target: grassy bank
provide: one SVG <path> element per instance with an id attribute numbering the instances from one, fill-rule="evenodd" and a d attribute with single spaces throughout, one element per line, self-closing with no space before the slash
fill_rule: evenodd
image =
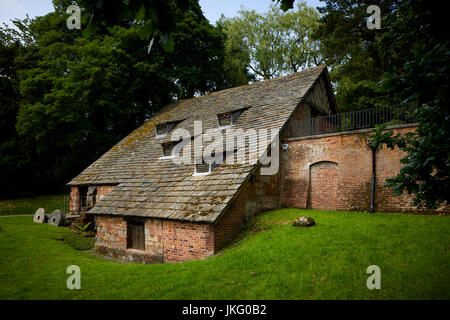
<path id="1" fill-rule="evenodd" d="M 117 263 L 100 258 L 85 250 L 92 246 L 92 238 L 84 238 L 67 229 L 32 223 L 32 217 L 6 217 L 0 219 L 0 299 L 450 299 L 450 217 L 332 212 L 292 209 L 284 209 L 261 214 L 248 225 L 239 240 L 218 255 L 205 260 L 183 263 L 146 265 Z M 77 264 L 81 269 L 81 290 L 69 290 L 66 286 L 66 267 Z M 366 270 L 369 265 L 378 265 L 381 270 L 381 290 L 368 290 L 366 286 L 367 275 Z M 290 224 L 294 218 L 305 214 L 313 217 L 318 224 L 310 228 L 294 228 Z"/>
<path id="2" fill-rule="evenodd" d="M 0 200 L 0 216 L 5 215 L 17 215 L 34 214 L 38 208 L 43 207 L 46 213 L 50 213 L 54 210 L 58 209 L 62 211 L 64 210 L 64 196 L 66 196 L 66 210 L 68 213 L 69 207 L 69 195 L 61 194 L 55 195 L 49 195 L 41 196 L 30 198 L 23 198 L 8 200 Z"/>

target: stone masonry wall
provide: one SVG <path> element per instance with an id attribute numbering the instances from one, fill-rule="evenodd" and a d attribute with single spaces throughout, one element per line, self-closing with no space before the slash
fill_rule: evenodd
<path id="1" fill-rule="evenodd" d="M 293 139 L 285 139 L 284 143 L 289 145 L 288 151 L 281 151 L 281 183 L 280 198 L 281 206 L 333 210 L 368 210 L 370 205 L 372 170 L 372 157 L 371 150 L 366 143 L 371 130 L 331 134 L 313 137 Z M 416 210 L 411 205 L 412 197 L 406 194 L 398 197 L 394 196 L 392 189 L 383 186 L 387 178 L 394 177 L 399 171 L 401 167 L 400 159 L 405 155 L 399 149 L 389 150 L 385 147 L 376 153 L 376 174 L 377 180 L 375 200 L 375 210 L 382 212 L 411 212 Z M 404 133 L 414 131 L 415 127 L 406 127 L 393 128 L 394 133 Z"/>

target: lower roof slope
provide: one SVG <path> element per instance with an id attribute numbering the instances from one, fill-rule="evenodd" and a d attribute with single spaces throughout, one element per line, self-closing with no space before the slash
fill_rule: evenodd
<path id="1" fill-rule="evenodd" d="M 149 217 L 214 223 L 237 193 L 240 187 L 256 168 L 258 162 L 230 165 L 220 164 L 209 175 L 193 176 L 194 165 L 175 164 L 169 159 L 159 159 L 162 155 L 162 142 L 170 141 L 170 134 L 161 139 L 156 136 L 155 126 L 161 122 L 178 121 L 176 128 L 185 128 L 192 134 L 194 121 L 202 121 L 203 131 L 218 127 L 217 114 L 247 108 L 233 124 L 233 128 L 247 130 L 271 129 L 279 132 L 286 123 L 296 107 L 309 92 L 323 72 L 327 72 L 325 65 L 282 77 L 212 93 L 200 97 L 176 102 L 168 105 L 112 148 L 67 184 L 72 186 L 85 185 L 118 184 L 115 188 L 92 208 L 88 213 L 97 214 Z"/>

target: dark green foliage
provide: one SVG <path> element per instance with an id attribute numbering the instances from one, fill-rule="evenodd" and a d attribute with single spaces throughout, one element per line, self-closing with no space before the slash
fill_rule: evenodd
<path id="1" fill-rule="evenodd" d="M 175 45 L 175 38 L 173 33 L 179 31 L 179 23 L 183 21 L 185 15 L 189 13 L 193 12 L 198 16 L 203 16 L 197 1 L 191 0 L 175 0 L 171 1 L 163 0 L 101 0 L 78 0 L 77 2 L 81 7 L 85 9 L 88 16 L 88 33 L 93 33 L 104 32 L 109 28 L 117 26 L 127 27 L 132 24 L 140 24 L 139 32 L 140 38 L 148 41 L 157 37 L 162 48 L 166 51 L 172 53 Z"/>
<path id="2" fill-rule="evenodd" d="M 340 111 L 349 111 L 384 106 L 394 103 L 388 94 L 377 91 L 377 84 L 387 67 L 386 62 L 380 49 L 380 42 L 383 35 L 390 27 L 387 22 L 390 16 L 397 14 L 398 3 L 389 1 L 326 0 L 324 7 L 318 9 L 323 15 L 315 37 L 322 42 L 322 53 L 328 65 L 332 67 L 331 74 L 332 81 L 337 84 L 336 97 Z M 379 5 L 381 12 L 381 30 L 367 29 L 366 20 L 370 15 L 366 9 L 371 5 Z"/>
<path id="3" fill-rule="evenodd" d="M 450 51 L 447 44 L 438 44 L 430 50 L 417 54 L 416 59 L 404 65 L 404 72 L 400 75 L 387 75 L 383 85 L 399 91 L 405 103 L 413 101 L 417 104 L 413 116 L 419 123 L 416 134 L 410 133 L 405 136 L 398 134 L 394 136 L 392 131 L 383 131 L 387 126 L 380 127 L 374 130 L 374 134 L 368 144 L 372 147 L 380 147 L 384 144 L 391 149 L 396 146 L 407 153 L 401 161 L 403 166 L 397 176 L 387 180 L 387 186 L 393 187 L 396 194 L 400 194 L 405 190 L 410 194 L 414 194 L 414 202 L 416 206 L 434 209 L 442 203 L 449 203 L 450 197 L 450 118 L 449 97 Z"/>
<path id="4" fill-rule="evenodd" d="M 295 0 L 273 0 L 271 1 L 278 3 L 276 4 L 280 4 L 280 8 L 284 11 L 286 11 L 293 8 Z"/>
<path id="5" fill-rule="evenodd" d="M 392 130 L 386 131 L 387 125 L 389 124 L 383 124 L 376 127 L 373 131 L 373 133 L 367 143 L 368 146 L 374 149 L 381 149 L 384 144 L 388 149 L 393 149 L 397 146 L 400 148 L 405 148 L 408 140 L 412 138 L 415 135 L 412 133 L 407 133 L 405 136 L 399 133 L 398 132 L 395 136 Z"/>
<path id="6" fill-rule="evenodd" d="M 60 236 L 55 239 L 63 242 L 63 243 L 68 245 L 72 248 L 76 250 L 89 250 L 94 248 L 95 238 L 93 237 L 87 237 L 82 234 L 79 234 L 73 231 L 67 231 L 69 232 L 65 232 Z"/>
<path id="7" fill-rule="evenodd" d="M 65 10 L 71 1 L 55 1 L 55 11 L 32 21 L 15 21 L 23 26 L 19 32 L 4 27 L 0 31 L 0 61 L 3 83 L 0 89 L 6 93 L 0 100 L 0 111 L 2 118 L 0 145 L 0 193 L 3 197 L 27 190 L 39 190 L 43 192 L 59 188 L 125 136 L 169 102 L 194 96 L 236 85 L 234 80 L 230 81 L 224 69 L 224 49 L 225 35 L 220 29 L 210 25 L 203 15 L 196 1 L 189 1 L 190 5 L 185 11 L 180 11 L 180 17 L 171 33 L 175 45 L 171 53 L 166 51 L 160 43 L 155 43 L 149 55 L 146 40 L 141 34 L 142 25 L 119 21 L 105 20 L 103 28 L 89 32 L 67 29 Z"/>
<path id="8" fill-rule="evenodd" d="M 448 202 L 450 186 L 449 175 L 450 140 L 449 119 L 449 50 L 445 11 L 443 3 L 421 0 L 383 1 L 327 0 L 324 7 L 318 10 L 324 15 L 316 35 L 323 45 L 322 53 L 332 68 L 331 76 L 337 85 L 337 99 L 340 110 L 352 110 L 403 103 L 416 105 L 413 116 L 419 123 L 417 134 L 404 137 L 394 136 L 389 132 L 382 133 L 381 127 L 371 142 L 376 147 L 386 144 L 390 147 L 397 146 L 408 154 L 402 161 L 404 166 L 398 176 L 388 181 L 398 195 L 405 190 L 409 193 L 415 195 L 415 204 L 420 207 L 435 208 L 441 203 Z M 374 4 L 381 8 L 381 30 L 369 30 L 366 26 L 365 20 L 369 15 L 366 11 L 367 7 Z"/>
<path id="9" fill-rule="evenodd" d="M 394 75 L 387 80 L 393 88 L 399 89 L 406 101 L 414 101 L 418 104 L 414 116 L 419 122 L 416 135 L 407 137 L 406 142 L 400 139 L 394 139 L 398 146 L 408 154 L 401 161 L 404 165 L 399 174 L 395 178 L 387 180 L 387 185 L 393 187 L 397 194 L 406 191 L 415 195 L 414 201 L 417 206 L 433 209 L 443 202 L 449 203 L 450 197 L 450 93 L 450 69 L 450 50 L 447 44 L 438 44 L 429 51 L 417 55 L 415 60 L 405 65 L 404 73 L 400 75 Z"/>

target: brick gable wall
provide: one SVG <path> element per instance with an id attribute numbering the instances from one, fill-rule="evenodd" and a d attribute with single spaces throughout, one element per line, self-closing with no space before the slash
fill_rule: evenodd
<path id="1" fill-rule="evenodd" d="M 254 215 L 263 211 L 271 210 L 279 207 L 280 203 L 279 192 L 279 185 L 280 177 L 279 173 L 275 175 L 271 176 L 260 175 L 259 170 L 250 178 L 250 180 L 245 182 L 238 196 L 233 201 L 214 227 L 214 246 L 216 251 L 224 247 L 232 241 L 242 228 L 245 223 Z"/>
<path id="2" fill-rule="evenodd" d="M 275 176 L 261 176 L 258 169 L 251 178 L 242 185 L 239 193 L 215 224 L 198 223 L 148 218 L 143 218 L 145 235 L 145 252 L 127 248 L 127 221 L 124 217 L 98 215 L 94 217 L 97 227 L 96 249 L 100 252 L 126 260 L 146 263 L 157 262 L 179 262 L 210 257 L 234 240 L 243 226 L 251 217 L 260 212 L 281 207 L 293 207 L 332 210 L 353 210 L 364 211 L 369 209 L 371 189 L 372 167 L 371 149 L 367 147 L 367 140 L 371 130 L 340 133 L 297 139 L 284 138 L 289 146 L 287 151 L 280 151 L 280 170 Z M 405 194 L 399 197 L 393 195 L 392 189 L 383 186 L 386 178 L 393 177 L 399 172 L 401 166 L 400 159 L 405 155 L 399 149 L 391 150 L 384 148 L 376 153 L 377 182 L 375 203 L 377 212 L 414 212 L 415 208 L 410 206 L 412 197 Z M 413 127 L 394 128 L 394 133 L 406 133 L 416 129 Z M 97 188 L 99 194 L 107 193 L 112 189 L 111 185 Z M 73 187 L 71 195 L 77 196 L 78 189 Z M 442 208 L 437 212 L 448 213 L 448 208 Z M 71 202 L 71 210 L 76 208 L 76 203 Z"/>
<path id="3" fill-rule="evenodd" d="M 366 144 L 372 129 L 355 132 L 348 132 L 296 139 L 284 139 L 289 146 L 288 150 L 281 153 L 281 182 L 280 199 L 282 207 L 313 208 L 331 210 L 344 210 L 365 211 L 369 209 L 371 193 L 372 165 L 372 151 Z M 415 212 L 416 208 L 412 206 L 412 197 L 406 194 L 398 197 L 393 195 L 392 188 L 384 187 L 385 179 L 393 177 L 400 171 L 401 165 L 400 160 L 405 154 L 400 149 L 390 150 L 384 147 L 376 152 L 376 174 L 377 180 L 375 200 L 375 210 L 381 212 Z M 393 129 L 394 133 L 403 133 L 415 131 L 416 127 L 406 126 Z M 443 212 L 449 208 L 442 208 Z"/>
<path id="4" fill-rule="evenodd" d="M 97 231 L 95 249 L 99 252 L 106 255 L 126 260 L 144 263 L 165 262 L 178 262 L 199 259 L 203 259 L 214 254 L 214 234 L 212 226 L 208 224 L 192 223 L 187 222 L 156 219 L 151 218 L 143 219 L 144 224 L 145 244 L 145 251 L 131 249 L 127 248 L 127 221 L 124 217 L 106 216 L 102 216 L 96 215 L 95 220 Z"/>
<path id="5" fill-rule="evenodd" d="M 76 215 L 80 215 L 81 220 L 82 224 L 92 219 L 87 216 L 85 211 L 80 209 L 80 203 L 81 197 L 80 190 L 81 186 L 72 186 L 71 189 L 70 195 L 69 210 L 71 214 Z M 96 197 L 96 202 L 100 201 L 104 197 L 110 193 L 115 187 L 117 185 L 96 185 L 97 192 Z"/>

